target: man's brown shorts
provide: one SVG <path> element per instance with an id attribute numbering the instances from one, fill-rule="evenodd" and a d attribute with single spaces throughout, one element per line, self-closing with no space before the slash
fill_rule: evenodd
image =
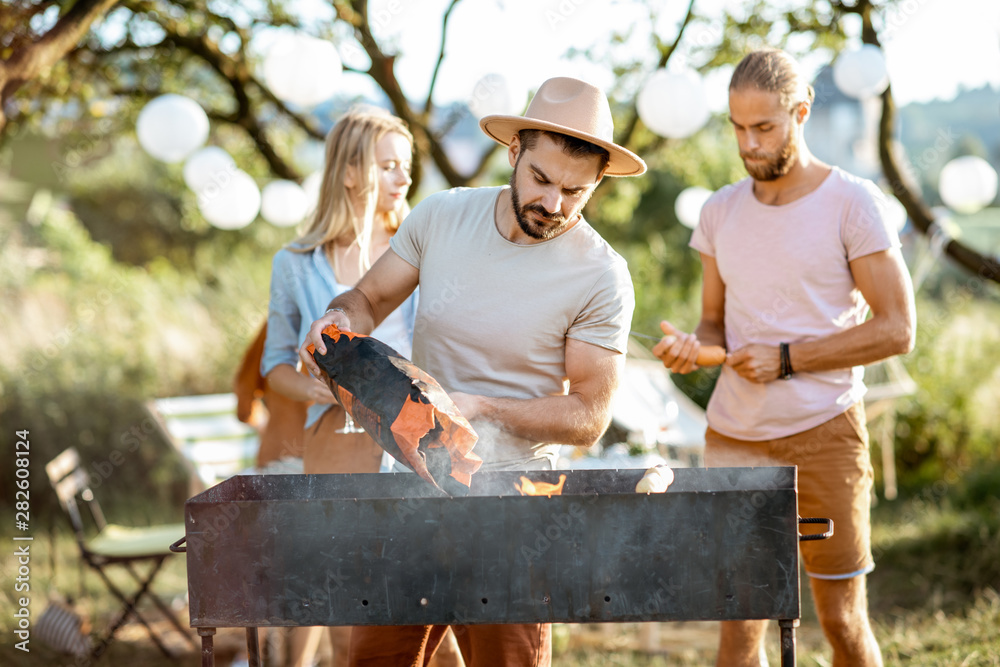
<path id="1" fill-rule="evenodd" d="M 873 476 L 864 408 L 859 402 L 842 414 L 812 429 L 787 437 L 762 441 L 746 441 L 723 436 L 709 427 L 706 432 L 705 462 L 707 467 L 732 467 L 798 465 L 798 516 L 831 518 L 834 522 L 834 535 L 831 539 L 799 543 L 805 570 L 810 576 L 825 579 L 844 579 L 868 573 L 875 568 L 870 545 L 870 507 Z"/>

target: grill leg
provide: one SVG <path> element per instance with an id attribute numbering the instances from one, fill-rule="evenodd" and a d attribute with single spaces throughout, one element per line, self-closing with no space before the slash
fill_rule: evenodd
<path id="1" fill-rule="evenodd" d="M 791 620 L 779 620 L 781 647 L 781 667 L 796 667 L 796 644 L 795 629 L 800 623 L 799 619 Z"/>
<path id="2" fill-rule="evenodd" d="M 198 635 L 202 637 L 201 663 L 202 667 L 214 667 L 214 656 L 213 637 L 217 630 L 211 627 L 205 628 L 197 628 Z"/>
<path id="3" fill-rule="evenodd" d="M 261 667 L 260 653 L 258 639 L 258 631 L 256 627 L 246 627 L 247 646 L 249 667 Z"/>

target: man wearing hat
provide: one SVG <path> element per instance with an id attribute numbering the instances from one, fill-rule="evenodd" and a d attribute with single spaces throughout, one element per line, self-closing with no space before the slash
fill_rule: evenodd
<path id="1" fill-rule="evenodd" d="M 523 116 L 487 116 L 479 123 L 488 136 L 507 146 L 512 173 L 508 186 L 454 189 L 431 195 L 414 208 L 391 241 L 390 248 L 353 290 L 333 300 L 327 315 L 315 322 L 300 352 L 305 367 L 315 375 L 320 371 L 305 348 L 311 343 L 325 353 L 320 333 L 329 324 L 366 334 L 419 285 L 420 293 L 412 360 L 443 386 L 480 435 L 475 451 L 484 461 L 483 470 L 552 469 L 559 444 L 590 446 L 601 437 L 611 418 L 611 399 L 623 366 L 635 295 L 625 262 L 582 217 L 582 209 L 604 176 L 634 176 L 645 172 L 643 160 L 613 142 L 613 121 L 604 92 L 580 80 L 556 77 L 543 83 Z M 550 625 L 468 625 L 454 628 L 468 667 L 551 664 Z M 389 628 L 355 627 L 351 650 L 351 665 L 423 665 L 430 657 L 447 628 L 436 626 L 409 626 Z"/>

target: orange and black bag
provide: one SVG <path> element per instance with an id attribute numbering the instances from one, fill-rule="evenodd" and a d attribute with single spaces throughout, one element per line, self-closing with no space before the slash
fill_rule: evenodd
<path id="1" fill-rule="evenodd" d="M 322 331 L 326 354 L 318 355 L 312 345 L 308 348 L 322 371 L 331 390 L 354 420 L 389 454 L 436 487 L 451 495 L 466 495 L 473 475 L 483 462 L 472 450 L 479 437 L 438 382 L 387 345 L 372 337 L 352 332 L 342 332 L 332 324 Z"/>

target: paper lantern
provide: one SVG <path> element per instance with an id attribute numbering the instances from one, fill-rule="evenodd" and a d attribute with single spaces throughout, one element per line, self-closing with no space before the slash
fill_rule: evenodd
<path id="1" fill-rule="evenodd" d="M 998 191 L 998 174 L 986 160 L 975 156 L 964 156 L 952 160 L 945 165 L 939 177 L 939 192 L 944 203 L 952 210 L 958 213 L 969 215 L 977 212 L 994 201 Z"/>
<path id="2" fill-rule="evenodd" d="M 209 146 L 199 150 L 190 156 L 185 163 L 183 170 L 183 178 L 188 187 L 196 193 L 200 193 L 204 189 L 213 184 L 220 185 L 234 173 L 237 169 L 235 162 L 231 156 L 223 149 L 215 146 Z"/>
<path id="3" fill-rule="evenodd" d="M 527 94 L 526 89 L 518 86 L 502 74 L 490 73 L 481 78 L 475 85 L 468 103 L 470 111 L 479 119 L 491 114 L 513 115 L 521 113 L 525 109 Z"/>
<path id="4" fill-rule="evenodd" d="M 895 228 L 897 232 L 901 232 L 905 226 L 908 218 L 908 214 L 903 206 L 893 194 L 885 194 L 883 215 L 891 227 Z"/>
<path id="5" fill-rule="evenodd" d="M 680 193 L 675 201 L 675 213 L 679 221 L 688 228 L 693 229 L 698 225 L 701 211 L 705 203 L 713 193 L 711 190 L 698 186 L 692 186 L 687 188 Z"/>
<path id="6" fill-rule="evenodd" d="M 292 181 L 286 180 L 275 180 L 266 185 L 261 194 L 261 216 L 270 223 L 279 227 L 288 227 L 293 226 L 301 222 L 310 208 L 310 201 L 303 187 Z"/>
<path id="7" fill-rule="evenodd" d="M 199 208 L 204 218 L 212 225 L 220 229 L 233 230 L 248 226 L 256 217 L 261 207 L 261 194 L 254 180 L 245 172 L 236 170 L 220 184 L 212 184 L 203 189 L 198 198 Z"/>
<path id="8" fill-rule="evenodd" d="M 865 44 L 858 48 L 844 51 L 839 54 L 833 68 L 833 75 L 834 81 L 839 90 L 850 97 L 861 99 L 879 95 L 888 87 L 889 79 L 885 59 L 880 48 L 870 44 Z"/>
<path id="9" fill-rule="evenodd" d="M 323 171 L 317 171 L 310 174 L 303 180 L 302 187 L 306 196 L 309 211 L 313 211 L 318 205 L 323 175 Z"/>
<path id="10" fill-rule="evenodd" d="M 687 69 L 676 72 L 669 72 L 661 68 L 651 76 L 640 91 L 636 101 L 638 114 L 643 123 L 652 131 L 658 135 L 670 138 L 685 138 L 697 132 L 708 120 L 710 114 L 705 87 L 701 76 L 693 70 Z"/>
<path id="11" fill-rule="evenodd" d="M 266 85 L 281 101 L 301 107 L 311 107 L 332 97 L 336 91 L 342 74 L 342 65 L 338 52 L 332 43 L 301 33 L 285 33 L 279 37 L 268 51 L 263 64 L 263 74 Z"/>
<path id="12" fill-rule="evenodd" d="M 169 163 L 180 162 L 204 144 L 209 134 L 209 121 L 204 111 L 197 102 L 185 96 L 174 94 L 164 94 L 147 103 L 138 116 L 136 130 L 139 143 L 148 154 L 157 159 Z"/>

